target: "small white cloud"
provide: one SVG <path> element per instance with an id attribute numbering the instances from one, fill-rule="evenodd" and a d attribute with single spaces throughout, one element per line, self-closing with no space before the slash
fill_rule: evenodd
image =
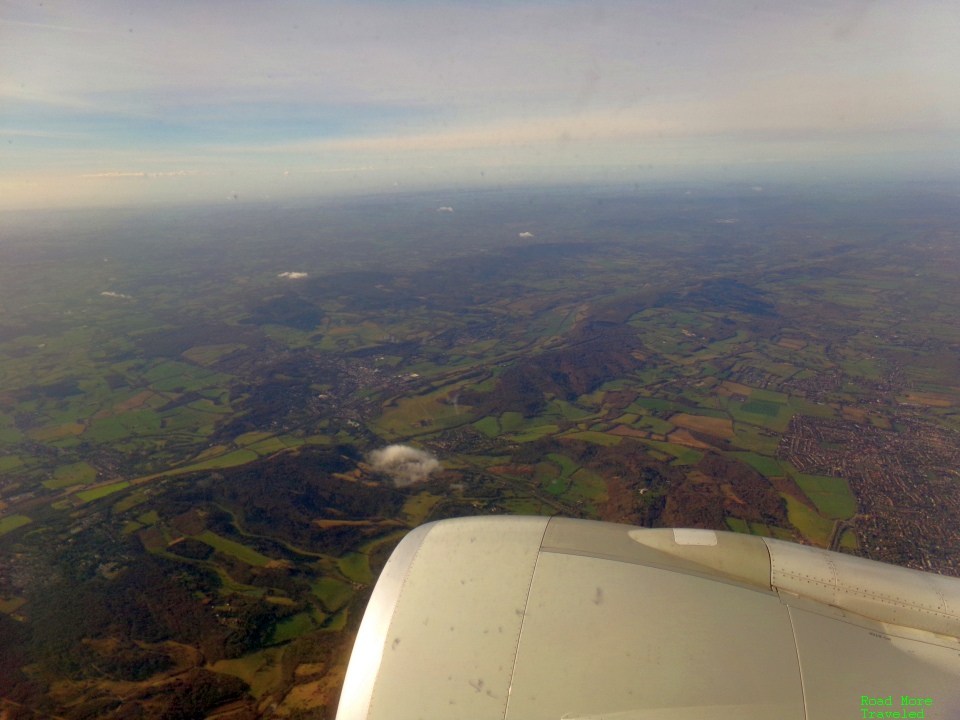
<path id="1" fill-rule="evenodd" d="M 101 296 L 108 297 L 124 299 L 132 299 L 132 296 L 125 294 L 112 291 L 104 291 L 100 293 Z"/>
<path id="2" fill-rule="evenodd" d="M 443 212 L 453 212 L 453 208 L 448 206 L 443 206 L 437 208 L 436 212 L 440 213 Z"/>
<path id="3" fill-rule="evenodd" d="M 754 192 L 758 192 L 758 193 L 763 191 L 763 187 L 761 186 L 752 186 L 751 188 Z"/>
<path id="4" fill-rule="evenodd" d="M 739 222 L 739 219 L 733 218 L 729 218 L 731 219 L 718 219 L 714 222 L 725 224 L 734 224 Z"/>
<path id="5" fill-rule="evenodd" d="M 519 238 L 530 238 L 534 237 L 533 233 L 529 232 L 523 232 L 519 233 Z"/>
<path id="6" fill-rule="evenodd" d="M 439 461 L 429 452 L 400 444 L 395 444 L 370 452 L 368 459 L 373 468 L 388 475 L 393 479 L 396 486 L 400 487 L 427 480 L 430 475 L 441 468 Z"/>
<path id="7" fill-rule="evenodd" d="M 277 277 L 281 278 L 290 279 L 302 279 L 308 277 L 308 273 L 304 272 L 288 271 L 286 272 L 279 273 Z"/>

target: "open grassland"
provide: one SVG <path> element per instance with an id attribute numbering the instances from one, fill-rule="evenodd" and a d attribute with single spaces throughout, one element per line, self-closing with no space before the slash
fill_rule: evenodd
<path id="1" fill-rule="evenodd" d="M 634 426 L 640 429 L 645 429 L 657 434 L 666 435 L 674 430 L 675 426 L 671 423 L 653 416 L 642 416 L 636 422 Z"/>
<path id="2" fill-rule="evenodd" d="M 672 464 L 683 465 L 695 464 L 703 458 L 703 453 L 697 450 L 674 443 L 650 440 L 639 440 L 639 441 L 676 459 Z"/>
<path id="3" fill-rule="evenodd" d="M 826 547 L 830 539 L 833 529 L 833 522 L 821 516 L 791 496 L 782 494 L 787 506 L 788 519 L 807 539 L 821 547 Z"/>
<path id="4" fill-rule="evenodd" d="M 281 644 L 297 638 L 316 628 L 315 622 L 310 612 L 302 612 L 286 618 L 277 623 L 269 640 L 270 644 Z"/>
<path id="5" fill-rule="evenodd" d="M 403 505 L 402 515 L 406 518 L 410 525 L 414 527 L 424 522 L 431 511 L 444 497 L 436 495 L 426 492 L 422 492 L 408 498 Z"/>
<path id="6" fill-rule="evenodd" d="M 726 517 L 724 520 L 730 530 L 739 533 L 750 534 L 750 528 L 746 521 L 738 518 L 730 517 Z"/>
<path id="7" fill-rule="evenodd" d="M 579 465 L 564 455 L 555 453 L 551 453 L 546 456 L 548 460 L 549 460 L 559 466 L 561 471 L 561 477 L 564 479 L 568 478 L 579 469 Z"/>
<path id="8" fill-rule="evenodd" d="M 585 431 L 563 434 L 561 437 L 584 441 L 599 445 L 608 446 L 618 445 L 622 439 L 620 436 L 611 435 L 605 432 Z"/>
<path id="9" fill-rule="evenodd" d="M 113 506 L 112 510 L 113 514 L 120 514 L 126 512 L 136 506 L 146 502 L 150 499 L 145 493 L 138 491 L 130 494 L 120 500 Z"/>
<path id="10" fill-rule="evenodd" d="M 504 412 L 499 418 L 499 424 L 501 431 L 507 433 L 519 431 L 527 427 L 528 423 L 527 419 L 520 413 L 516 412 Z"/>
<path id="11" fill-rule="evenodd" d="M 657 410 L 674 413 L 679 413 L 686 412 L 690 408 L 682 404 L 659 398 L 649 397 L 639 397 L 626 409 L 629 411 L 644 414 L 646 410 Z"/>
<path id="12" fill-rule="evenodd" d="M 182 357 L 192 362 L 206 367 L 215 364 L 224 357 L 235 352 L 246 348 L 245 345 L 238 343 L 221 344 L 197 346 L 183 352 Z"/>
<path id="13" fill-rule="evenodd" d="M 194 464 L 139 478 L 133 481 L 136 484 L 143 483 L 161 476 L 175 476 L 205 470 L 216 470 L 245 464 L 258 459 L 259 455 L 250 449 L 244 448 Z"/>
<path id="14" fill-rule="evenodd" d="M 210 531 L 206 530 L 194 538 L 219 551 L 232 556 L 252 566 L 261 567 L 265 566 L 270 562 L 269 558 L 242 544 L 222 537 Z"/>
<path id="15" fill-rule="evenodd" d="M 574 473 L 570 478 L 569 486 L 563 496 L 568 502 L 582 503 L 588 511 L 595 514 L 597 504 L 604 502 L 608 499 L 606 481 L 597 473 L 582 467 Z M 535 504 L 530 507 L 531 512 L 526 514 L 542 514 L 545 510 L 540 506 Z"/>
<path id="16" fill-rule="evenodd" d="M 776 455 L 779 443 L 779 437 L 769 432 L 748 424 L 735 423 L 735 436 L 730 442 L 735 446 L 757 454 L 771 456 Z"/>
<path id="17" fill-rule="evenodd" d="M 353 595 L 353 591 L 351 587 L 345 583 L 331 577 L 322 577 L 311 585 L 311 589 L 313 593 L 323 604 L 326 609 L 332 613 L 337 611 L 343 607 L 349 602 Z"/>
<path id="18" fill-rule="evenodd" d="M 670 421 L 673 425 L 700 432 L 724 439 L 732 438 L 734 434 L 732 422 L 728 419 L 724 419 L 681 413 L 676 415 L 671 416 Z"/>
<path id="19" fill-rule="evenodd" d="M 87 428 L 82 423 L 76 422 L 69 422 L 67 423 L 44 427 L 28 431 L 28 436 L 33 440 L 40 442 L 44 442 L 74 437 L 82 435 Z"/>
<path id="20" fill-rule="evenodd" d="M 775 459 L 749 452 L 733 452 L 731 455 L 744 462 L 766 477 L 779 477 L 787 474 L 779 463 Z"/>
<path id="21" fill-rule="evenodd" d="M 24 464 L 21 458 L 15 455 L 6 456 L 0 457 L 0 474 L 23 467 Z"/>
<path id="22" fill-rule="evenodd" d="M 937 407 L 946 408 L 958 404 L 958 398 L 954 395 L 949 395 L 942 393 L 912 391 L 914 392 L 908 392 L 897 398 L 900 403 L 907 404 L 914 404 L 932 407 Z"/>
<path id="23" fill-rule="evenodd" d="M 86 462 L 79 462 L 68 465 L 60 466 L 54 471 L 54 477 L 43 482 L 44 487 L 53 490 L 69 487 L 74 485 L 89 484 L 96 480 L 97 474 L 95 470 Z"/>
<path id="24" fill-rule="evenodd" d="M 254 432 L 249 432 L 238 436 L 232 441 L 239 447 L 244 447 L 274 437 L 274 433 L 268 432 L 256 431 Z"/>
<path id="25" fill-rule="evenodd" d="M 822 515 L 831 519 L 850 519 L 856 512 L 856 502 L 851 490 L 847 481 L 841 478 L 791 473 L 793 479 L 816 506 Z"/>
<path id="26" fill-rule="evenodd" d="M 464 383 L 460 383 L 441 388 L 423 395 L 398 398 L 389 406 L 374 423 L 386 437 L 394 438 L 433 433 L 448 427 L 464 424 L 471 421 L 470 408 L 454 403 L 451 398 L 457 394 Z"/>
<path id="27" fill-rule="evenodd" d="M 737 400 L 731 400 L 727 402 L 727 410 L 735 421 L 749 424 L 766 428 L 776 432 L 781 432 L 785 431 L 793 414 L 793 410 L 789 405 L 767 401 L 761 401 L 749 399 L 745 403 Z"/>
<path id="28" fill-rule="evenodd" d="M 592 416 L 594 413 L 579 407 L 569 402 L 560 400 L 553 400 L 546 406 L 546 412 L 551 415 L 558 415 L 564 419 L 575 422 Z"/>
<path id="29" fill-rule="evenodd" d="M 373 578 L 369 563 L 369 557 L 366 553 L 360 552 L 354 552 L 348 554 L 337 560 L 337 566 L 344 577 L 351 581 L 363 584 L 367 584 L 373 581 Z"/>
<path id="30" fill-rule="evenodd" d="M 535 441 L 556 433 L 560 430 L 557 425 L 546 425 L 537 425 L 526 428 L 525 430 L 511 436 L 511 439 L 516 442 L 522 443 Z"/>
<path id="31" fill-rule="evenodd" d="M 472 424 L 474 427 L 485 435 L 492 438 L 500 435 L 500 426 L 497 418 L 491 416 L 487 416 Z"/>
<path id="32" fill-rule="evenodd" d="M 75 496 L 84 502 L 88 502 L 102 498 L 114 493 L 125 489 L 129 487 L 130 483 L 126 481 L 119 482 L 110 484 L 84 491 L 77 492 Z"/>
<path id="33" fill-rule="evenodd" d="M 251 695 L 255 698 L 259 698 L 279 684 L 283 676 L 283 656 L 284 648 L 268 648 L 268 649 L 231 660 L 219 660 L 211 666 L 211 670 L 240 678 L 249 684 Z"/>
<path id="34" fill-rule="evenodd" d="M 855 550 L 860 547 L 854 532 L 848 529 L 842 533 L 839 544 L 841 548 Z"/>
<path id="35" fill-rule="evenodd" d="M 559 474 L 555 475 L 540 469 L 540 465 L 546 465 L 546 463 L 542 463 L 538 465 L 538 476 L 544 489 L 549 493 L 553 495 L 560 495 L 566 491 L 569 485 L 569 480 L 581 467 L 564 455 L 551 453 L 546 456 L 549 460 L 551 465 L 555 467 L 559 470 Z"/>
<path id="36" fill-rule="evenodd" d="M 0 519 L 0 535 L 8 533 L 16 529 L 24 526 L 32 522 L 32 519 L 24 515 L 10 515 Z"/>
<path id="37" fill-rule="evenodd" d="M 288 446 L 280 437 L 272 437 L 246 446 L 246 449 L 260 455 L 269 455 L 286 450 Z"/>
<path id="38" fill-rule="evenodd" d="M 792 397 L 789 402 L 790 407 L 798 414 L 824 418 L 831 418 L 836 416 L 835 410 L 828 405 L 823 403 L 816 403 L 800 398 Z"/>

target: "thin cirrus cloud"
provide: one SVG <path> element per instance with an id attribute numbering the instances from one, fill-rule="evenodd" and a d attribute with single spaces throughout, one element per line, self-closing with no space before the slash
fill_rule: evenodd
<path id="1" fill-rule="evenodd" d="M 867 168 L 887 158 L 895 165 L 956 160 L 960 132 L 960 61 L 951 29 L 960 21 L 960 5 L 942 0 L 769 2 L 756 7 L 734 0 L 506 2 L 316 2 L 281 0 L 275 3 L 120 0 L 8 0 L 0 10 L 0 102 L 6 108 L 0 129 L 0 208 L 219 199 L 241 185 L 245 197 L 341 191 L 474 177 L 476 168 L 525 169 L 529 178 L 577 177 L 576 167 L 700 167 L 861 159 Z M 95 190 L 88 179 L 183 179 L 184 183 L 135 183 L 121 193 Z"/>

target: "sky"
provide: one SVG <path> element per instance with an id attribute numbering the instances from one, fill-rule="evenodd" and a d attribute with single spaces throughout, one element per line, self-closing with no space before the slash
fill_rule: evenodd
<path id="1" fill-rule="evenodd" d="M 960 164 L 960 4 L 953 0 L 776 0 L 480 1 L 166 0 L 0 0 L 0 210 L 192 203 L 230 203 L 400 189 L 485 187 L 494 184 L 657 181 L 728 178 L 749 183 L 771 177 L 955 178 Z"/>

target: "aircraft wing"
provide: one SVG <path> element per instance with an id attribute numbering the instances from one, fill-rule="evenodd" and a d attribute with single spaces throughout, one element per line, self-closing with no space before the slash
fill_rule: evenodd
<path id="1" fill-rule="evenodd" d="M 395 550 L 376 585 L 358 633 L 338 709 L 337 720 L 562 720 L 851 720 L 874 717 L 960 719 L 960 580 L 766 538 L 705 530 L 641 529 L 623 525 L 560 518 L 479 517 L 429 523 L 411 532 Z"/>

